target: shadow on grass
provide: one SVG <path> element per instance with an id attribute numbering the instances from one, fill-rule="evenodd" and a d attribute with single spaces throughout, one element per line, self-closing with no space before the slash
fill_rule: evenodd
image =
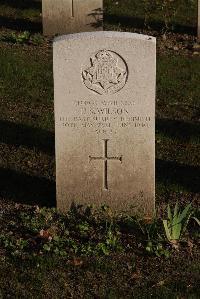
<path id="1" fill-rule="evenodd" d="M 181 121 L 177 120 L 167 119 L 157 119 L 156 122 L 156 130 L 159 132 L 161 132 L 168 136 L 172 138 L 176 138 L 187 142 L 191 140 L 191 139 L 195 139 L 199 138 L 200 141 L 200 123 L 188 122 Z"/>
<path id="2" fill-rule="evenodd" d="M 56 202 L 56 191 L 55 182 L 47 179 L 33 176 L 13 170 L 2 168 L 0 168 L 0 193 L 1 197 L 26 204 L 34 205 L 47 206 L 55 206 Z M 16 124 L 8 121 L 0 121 L 0 142 L 17 146 L 25 146 L 31 149 L 37 148 L 42 151 L 54 155 L 54 133 L 41 129 L 35 128 L 20 124 Z"/>
<path id="3" fill-rule="evenodd" d="M 104 18 L 105 23 L 109 24 L 110 25 L 114 25 L 118 26 L 119 24 L 124 27 L 130 28 L 141 29 L 145 29 L 145 19 L 141 17 L 125 16 L 121 16 L 113 14 L 107 14 L 105 11 Z M 169 28 L 171 28 L 173 24 L 173 30 L 169 30 L 177 33 L 183 33 L 191 35 L 196 35 L 196 28 L 190 26 L 179 24 L 174 22 L 174 23 L 169 25 Z M 151 20 L 148 24 L 149 26 L 152 30 L 161 31 L 165 28 L 165 23 L 161 21 L 155 21 Z"/>
<path id="4" fill-rule="evenodd" d="M 23 19 L 17 18 L 15 19 L 7 17 L 1 16 L 0 17 L 0 27 L 4 27 L 5 28 L 14 30 L 19 31 L 28 31 L 32 33 L 42 33 L 42 23 L 38 21 L 39 22 L 35 22 L 28 19 Z"/>
<path id="5" fill-rule="evenodd" d="M 29 9 L 27 8 L 34 9 L 40 9 L 41 11 L 42 3 L 43 2 L 36 0 L 37 1 L 31 0 L 0 0 L 0 5 L 3 5 L 15 8 L 24 9 Z"/>
<path id="6" fill-rule="evenodd" d="M 25 204 L 52 207 L 56 206 L 56 187 L 55 182 L 47 179 L 33 176 L 29 175 L 25 173 L 21 173 L 14 170 L 0 168 L 0 197 L 11 200 L 16 202 Z M 163 184 L 170 185 L 178 185 L 180 190 L 182 188 L 190 192 L 196 193 L 200 192 L 200 186 L 199 182 L 200 174 L 200 167 L 190 166 L 184 164 L 180 164 L 172 161 L 166 161 L 158 159 L 156 161 L 156 181 Z"/>
<path id="7" fill-rule="evenodd" d="M 32 176 L 12 170 L 8 169 L 0 168 L 0 196 L 3 198 L 9 199 L 19 203 L 51 207 L 56 207 L 56 189 L 55 182 L 47 179 Z"/>
<path id="8" fill-rule="evenodd" d="M 17 124 L 12 122 L 6 121 L 2 121 L 1 119 L 0 124 L 0 142 L 7 144 L 18 146 L 22 145 L 31 149 L 36 148 L 46 153 L 54 155 L 55 153 L 55 140 L 54 133 L 44 130 L 45 129 L 36 128 L 21 124 Z"/>
<path id="9" fill-rule="evenodd" d="M 163 183 L 169 185 L 177 185 L 181 188 L 183 188 L 188 191 L 196 193 L 200 192 L 200 167 L 198 166 L 193 166 L 182 164 L 172 161 L 166 161 L 158 159 L 156 161 L 156 180 L 161 183 Z"/>
<path id="10" fill-rule="evenodd" d="M 55 206 L 56 198 L 56 191 L 55 182 L 47 179 L 33 176 L 10 169 L 0 168 L 0 195 L 4 198 L 27 204 L 46 206 Z M 1 133 L 0 138 L 0 142 L 17 146 L 23 145 L 31 149 L 37 148 L 40 150 L 54 155 L 54 133 L 42 129 L 30 127 L 26 125 L 17 124 L 7 121 L 0 121 L 0 129 Z M 158 160 L 156 162 L 156 178 L 158 182 L 170 185 L 177 185 L 185 189 L 190 192 L 200 192 L 200 167 L 187 165 L 171 161 Z M 157 128 L 162 131 L 163 131 L 171 137 L 175 137 L 188 139 L 192 136 L 199 136 L 199 125 L 166 119 L 159 119 L 157 122 Z"/>

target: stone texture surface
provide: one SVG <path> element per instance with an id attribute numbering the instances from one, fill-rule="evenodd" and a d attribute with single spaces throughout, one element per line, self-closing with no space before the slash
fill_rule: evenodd
<path id="1" fill-rule="evenodd" d="M 55 114 L 56 154 L 57 206 L 63 212 L 67 210 L 73 202 L 77 204 L 93 204 L 97 206 L 106 204 L 116 211 L 123 211 L 130 214 L 135 213 L 150 217 L 154 211 L 155 183 L 155 94 L 156 70 L 156 40 L 152 37 L 130 33 L 108 32 L 96 32 L 92 33 L 82 33 L 59 37 L 54 40 L 54 70 Z"/>
<path id="2" fill-rule="evenodd" d="M 98 30 L 102 30 L 102 18 L 103 0 L 42 0 L 43 27 L 43 34 L 49 36 L 59 34 L 75 33 L 84 31 L 86 32 Z"/>

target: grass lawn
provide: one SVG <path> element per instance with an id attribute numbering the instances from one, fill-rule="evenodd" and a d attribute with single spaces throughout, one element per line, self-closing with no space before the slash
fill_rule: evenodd
<path id="1" fill-rule="evenodd" d="M 56 213 L 55 179 L 54 126 L 53 101 L 52 42 L 41 35 L 41 1 L 28 0 L 1 0 L 0 6 L 0 203 L 0 298 L 163 298 L 200 298 L 199 284 L 200 280 L 199 228 L 195 221 L 191 219 L 181 241 L 179 250 L 172 249 L 166 239 L 161 219 L 166 217 L 166 207 L 168 203 L 173 207 L 176 201 L 183 207 L 192 202 L 195 216 L 199 217 L 200 179 L 200 54 L 195 47 L 197 1 L 185 0 L 176 1 L 167 18 L 164 13 L 166 9 L 160 6 L 144 8 L 144 1 L 133 0 L 105 1 L 105 29 L 154 34 L 157 38 L 157 85 L 156 108 L 156 197 L 157 217 L 153 225 L 133 217 L 114 217 L 109 209 L 105 207 L 98 211 L 91 209 L 84 211 L 80 208 L 75 208 L 66 216 Z M 24 30 L 29 32 L 23 35 Z"/>
<path id="2" fill-rule="evenodd" d="M 139 0 L 118 0 L 120 1 L 109 0 L 105 1 L 106 15 L 106 24 L 113 24 L 124 27 L 134 27 L 134 29 L 140 29 L 144 26 L 145 22 L 147 26 L 159 31 L 163 31 L 163 25 L 165 24 L 176 32 L 187 33 L 195 33 L 195 27 L 197 24 L 196 18 L 197 14 L 197 0 L 171 0 L 173 1 L 154 0 L 150 1 L 146 0 L 137 1 Z"/>

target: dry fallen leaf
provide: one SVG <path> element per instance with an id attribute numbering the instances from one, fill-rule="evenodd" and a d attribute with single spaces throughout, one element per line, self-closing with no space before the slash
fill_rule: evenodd
<path id="1" fill-rule="evenodd" d="M 39 232 L 39 236 L 45 239 L 48 239 L 50 242 L 52 240 L 52 236 L 50 234 L 48 230 L 43 230 L 43 229 Z"/>
<path id="2" fill-rule="evenodd" d="M 139 270 L 135 272 L 131 275 L 131 279 L 137 280 L 138 279 L 142 278 L 142 276 Z"/>
<path id="3" fill-rule="evenodd" d="M 151 224 L 153 222 L 153 218 L 151 217 L 144 217 L 143 219 L 145 224 Z"/>
<path id="4" fill-rule="evenodd" d="M 83 260 L 82 260 L 79 258 L 73 258 L 73 260 L 69 261 L 69 264 L 75 266 L 81 266 L 83 264 Z"/>

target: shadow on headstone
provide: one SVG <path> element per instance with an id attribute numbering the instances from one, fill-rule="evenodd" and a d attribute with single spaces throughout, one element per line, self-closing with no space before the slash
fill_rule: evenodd
<path id="1" fill-rule="evenodd" d="M 92 16 L 94 20 L 95 21 L 89 24 L 86 25 L 89 25 L 97 29 L 103 26 L 103 10 L 100 8 L 96 9 L 95 9 L 91 12 L 93 13 L 88 14 L 88 16 Z"/>
<path id="2" fill-rule="evenodd" d="M 54 133 L 43 129 L 31 127 L 26 125 L 13 123 L 14 122 L 4 121 L 1 120 L 0 123 L 0 142 L 17 146 L 23 145 L 31 149 L 36 148 L 46 153 L 54 155 L 55 149 L 55 140 Z"/>
<path id="3" fill-rule="evenodd" d="M 14 202 L 32 205 L 36 205 L 43 206 L 52 207 L 56 206 L 56 189 L 55 182 L 47 179 L 33 176 L 31 176 L 25 173 L 21 173 L 14 170 L 8 169 L 0 168 L 0 197 L 3 198 L 14 201 Z"/>

